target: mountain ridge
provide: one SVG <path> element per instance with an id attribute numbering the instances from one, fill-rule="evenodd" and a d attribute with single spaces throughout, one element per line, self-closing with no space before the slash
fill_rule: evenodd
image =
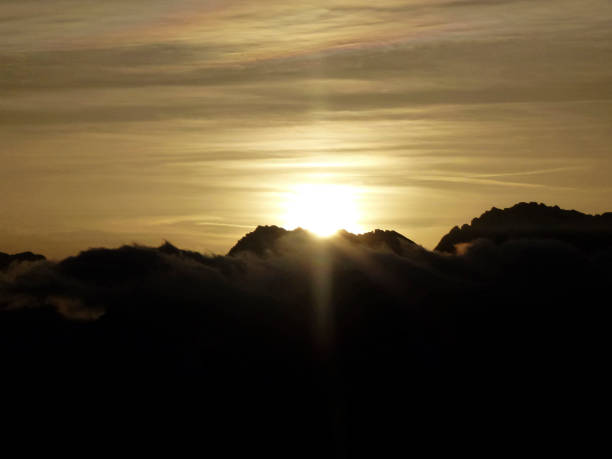
<path id="1" fill-rule="evenodd" d="M 242 237 L 228 252 L 227 256 L 236 256 L 241 253 L 251 252 L 259 256 L 265 256 L 278 250 L 277 245 L 281 238 L 291 235 L 307 238 L 315 239 L 317 236 L 302 228 L 297 228 L 293 230 L 289 230 L 273 225 L 271 226 L 259 226 L 253 231 Z M 343 229 L 338 231 L 327 239 L 334 240 L 344 240 L 354 244 L 363 245 L 370 248 L 379 248 L 384 245 L 393 252 L 400 255 L 407 249 L 405 248 L 418 245 L 411 240 L 396 231 L 376 229 L 369 232 L 358 234 L 351 233 Z"/>
<path id="2" fill-rule="evenodd" d="M 497 244 L 519 239 L 546 239 L 564 242 L 588 253 L 612 247 L 612 211 L 593 215 L 574 210 L 568 210 L 535 202 L 520 202 L 512 206 L 501 209 L 493 207 L 465 224 L 455 226 L 441 238 L 433 251 L 452 254 L 457 253 L 457 246 L 481 239 L 485 239 Z M 306 229 L 300 228 L 289 230 L 273 225 L 260 225 L 240 238 L 225 255 L 232 257 L 249 252 L 262 257 L 279 251 L 279 240 L 290 235 L 308 239 L 319 238 Z M 364 233 L 354 234 L 342 229 L 327 239 L 332 240 L 340 240 L 374 249 L 384 247 L 398 255 L 402 255 L 410 248 L 422 246 L 396 231 L 377 229 Z M 6 269 L 14 262 L 47 260 L 45 256 L 28 251 L 11 255 L 0 251 L 0 270 Z M 178 255 L 201 262 L 204 256 L 198 252 L 179 249 L 166 240 L 159 249 L 164 253 Z"/>
<path id="3" fill-rule="evenodd" d="M 567 243 L 587 252 L 591 252 L 612 246 L 612 212 L 593 215 L 573 210 L 562 209 L 558 206 L 549 206 L 543 203 L 529 202 L 520 202 L 511 207 L 500 209 L 493 207 L 476 218 L 472 219 L 471 223 L 453 227 L 447 234 L 443 236 L 434 250 L 441 252 L 456 253 L 456 244 L 469 243 L 479 239 L 487 239 L 497 244 L 516 239 L 553 239 Z"/>
<path id="4" fill-rule="evenodd" d="M 33 253 L 29 251 L 18 253 L 12 255 L 6 253 L 0 252 L 0 270 L 8 268 L 13 262 L 22 262 L 26 261 L 30 262 L 46 260 L 46 257 L 42 255 Z"/>
<path id="5" fill-rule="evenodd" d="M 548 420 L 536 415 L 534 431 L 540 433 L 543 421 L 556 432 L 568 422 L 557 414 L 573 406 L 584 406 L 585 394 L 595 394 L 587 406 L 596 406 L 607 393 L 604 364 L 608 357 L 608 310 L 605 306 L 612 274 L 612 249 L 591 257 L 568 244 L 532 239 L 506 243 L 475 243 L 457 256 L 426 250 L 393 231 L 374 231 L 361 236 L 339 231 L 335 239 L 319 239 L 303 230 L 288 231 L 278 227 L 261 227 L 244 237 L 234 256 L 208 255 L 177 248 L 168 242 L 156 248 L 139 245 L 90 249 L 61 261 L 24 263 L 0 275 L 0 358 L 5 379 L 20 402 L 38 396 L 60 401 L 59 413 L 72 406 L 89 410 L 97 403 L 111 409 L 111 418 L 133 404 L 135 395 L 162 417 L 152 419 L 162 424 L 181 415 L 164 415 L 156 401 L 166 393 L 169 407 L 183 406 L 216 422 L 228 415 L 227 427 L 253 452 L 243 436 L 250 432 L 266 441 L 274 435 L 302 448 L 320 438 L 306 458 L 332 450 L 324 438 L 339 425 L 335 413 L 340 413 L 348 441 L 359 452 L 362 438 L 387 437 L 399 417 L 433 432 L 434 440 L 440 438 L 440 416 L 458 416 L 448 429 L 471 438 L 476 431 L 465 415 L 482 409 L 485 425 L 513 432 L 518 419 L 507 414 L 506 404 L 516 408 L 529 421 L 532 407 L 550 414 Z M 567 214 L 566 227 L 607 228 L 607 222 L 547 208 L 530 206 L 519 211 L 495 211 L 484 218 L 487 227 L 540 226 L 545 220 L 555 229 Z M 379 441 L 363 457 L 380 456 Z M 261 250 L 262 256 L 239 256 L 253 247 Z M 583 413 L 567 413 L 573 419 L 591 419 Z M 406 430 L 402 424 L 398 437 L 404 442 Z M 491 419 L 492 407 L 501 417 Z M 150 420 L 147 412 L 142 410 L 144 423 Z M 544 406 L 542 394 L 550 396 Z"/>

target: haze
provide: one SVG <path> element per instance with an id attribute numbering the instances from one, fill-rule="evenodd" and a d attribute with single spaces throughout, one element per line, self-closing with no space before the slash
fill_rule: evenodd
<path id="1" fill-rule="evenodd" d="M 612 169 L 612 4 L 606 0 L 518 1 L 514 0 L 326 1 L 137 1 L 2 0 L 0 7 L 0 252 L 31 250 L 58 258 L 88 247 L 136 242 L 155 245 L 163 238 L 195 250 L 224 252 L 245 233 L 259 224 L 282 224 L 295 187 L 332 186 L 355 190 L 360 229 L 391 228 L 430 248 L 454 225 L 493 206 L 504 207 L 519 201 L 539 201 L 592 213 L 610 210 Z"/>

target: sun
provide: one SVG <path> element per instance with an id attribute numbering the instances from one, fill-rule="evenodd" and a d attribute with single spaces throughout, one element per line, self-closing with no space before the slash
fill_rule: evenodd
<path id="1" fill-rule="evenodd" d="M 283 226 L 288 229 L 303 228 L 321 237 L 329 236 L 341 229 L 356 233 L 360 232 L 358 205 L 358 193 L 353 187 L 340 185 L 326 184 L 305 184 L 295 186 L 293 190 L 287 194 L 286 205 L 286 212 Z"/>

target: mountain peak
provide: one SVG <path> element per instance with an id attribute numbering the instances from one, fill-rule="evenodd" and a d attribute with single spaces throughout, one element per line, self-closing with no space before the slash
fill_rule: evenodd
<path id="1" fill-rule="evenodd" d="M 386 246 L 397 254 L 403 254 L 405 246 L 417 246 L 414 242 L 396 231 L 376 229 L 373 231 L 360 234 L 354 234 L 343 230 L 339 231 L 338 235 L 354 243 L 361 244 L 371 248 L 377 248 L 382 246 Z"/>
<path id="2" fill-rule="evenodd" d="M 289 231 L 275 225 L 267 226 L 262 226 L 260 225 L 253 231 L 244 236 L 232 247 L 228 253 L 229 256 L 234 256 L 242 252 L 252 252 L 259 256 L 264 256 L 275 244 L 279 238 L 289 233 Z"/>
<path id="3" fill-rule="evenodd" d="M 247 234 L 236 243 L 227 254 L 233 256 L 243 252 L 251 252 L 259 256 L 264 256 L 269 253 L 274 251 L 278 240 L 285 236 L 292 234 L 313 238 L 317 237 L 306 230 L 299 228 L 290 231 L 280 227 L 272 225 L 273 226 L 259 226 L 253 231 Z M 330 237 L 331 240 L 340 238 L 349 242 L 366 246 L 370 248 L 377 248 L 385 246 L 397 254 L 402 254 L 407 245 L 411 246 L 416 244 L 412 241 L 399 233 L 392 231 L 376 229 L 370 232 L 359 234 L 354 234 L 344 230 L 340 230 L 334 235 Z"/>
<path id="4" fill-rule="evenodd" d="M 543 203 L 531 202 L 520 202 L 509 208 L 501 209 L 494 207 L 484 213 L 479 217 L 473 219 L 470 224 L 465 224 L 460 227 L 456 226 L 441 239 L 435 250 L 445 252 L 454 253 L 456 244 L 469 242 L 481 238 L 488 239 L 496 243 L 500 243 L 514 239 L 554 239 L 564 241 L 583 250 L 590 251 L 612 245 L 612 213 L 607 213 L 600 215 L 592 215 L 573 210 L 562 209 L 558 206 L 549 206 Z"/>
<path id="5" fill-rule="evenodd" d="M 7 254 L 0 251 L 0 270 L 6 269 L 14 262 L 22 262 L 26 261 L 30 262 L 46 260 L 44 256 L 39 254 L 35 254 L 29 251 L 25 252 L 19 253 L 12 255 Z"/>

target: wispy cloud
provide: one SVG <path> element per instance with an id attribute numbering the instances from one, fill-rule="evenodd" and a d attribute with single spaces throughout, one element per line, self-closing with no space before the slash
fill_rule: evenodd
<path id="1" fill-rule="evenodd" d="M 391 226 L 400 221 L 432 221 L 427 208 L 419 203 L 425 193 L 437 202 L 449 219 L 518 200 L 540 200 L 595 212 L 605 211 L 611 198 L 609 191 L 612 102 L 612 6 L 605 0 L 543 2 L 462 0 L 295 2 L 152 0 L 145 6 L 135 1 L 80 2 L 75 0 L 1 1 L 0 56 L 0 134 L 4 142 L 0 151 L 0 193 L 5 201 L 2 217 L 11 228 L 60 228 L 75 225 L 84 230 L 120 231 L 107 222 L 122 218 L 121 232 L 130 226 L 138 235 L 150 230 L 145 221 L 180 215 L 218 215 L 237 231 L 224 237 L 204 226 L 200 238 L 216 240 L 214 250 L 223 250 L 250 223 L 276 223 L 278 189 L 310 179 L 335 181 L 369 190 L 363 201 L 376 225 Z M 440 234 L 431 228 L 403 226 L 396 228 L 428 244 Z M 394 205 L 384 201 L 392 188 L 405 194 L 393 194 Z M 184 223 L 183 232 L 194 235 L 192 223 Z"/>

